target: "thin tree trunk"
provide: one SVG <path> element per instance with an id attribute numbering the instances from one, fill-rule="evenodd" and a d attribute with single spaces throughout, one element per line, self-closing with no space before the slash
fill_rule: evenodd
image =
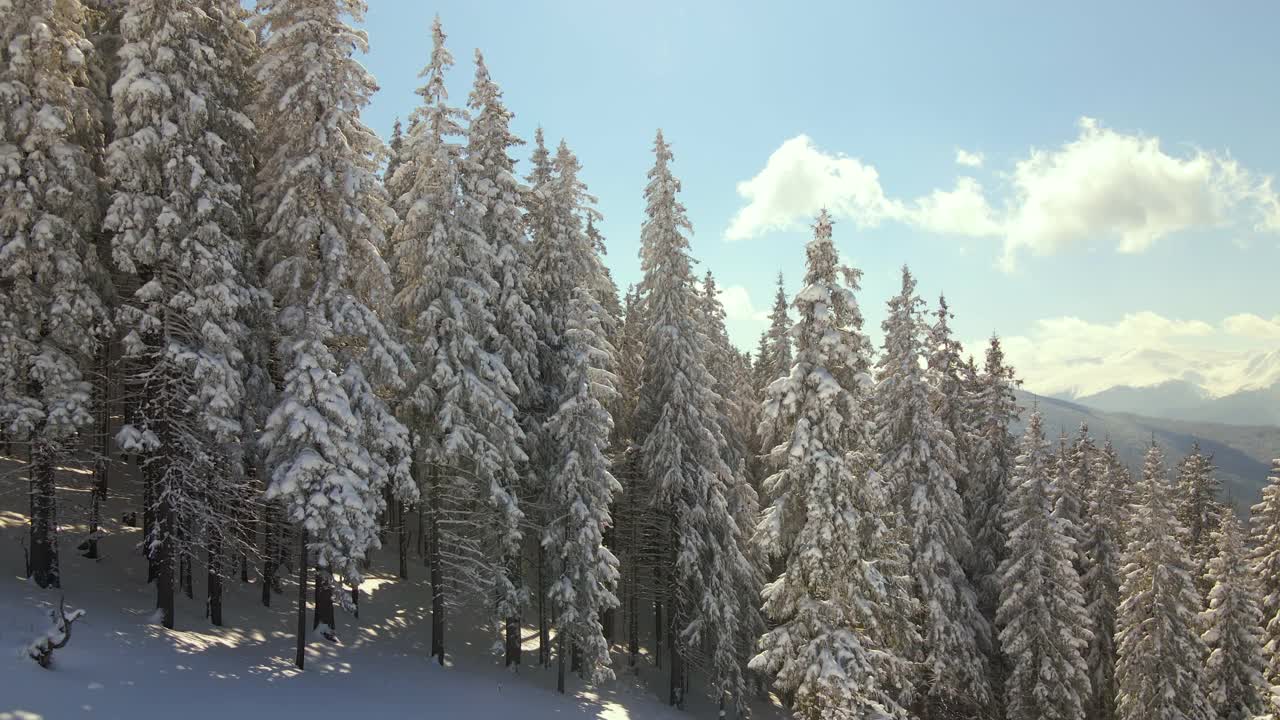
<path id="1" fill-rule="evenodd" d="M 677 630 L 675 626 L 674 613 L 670 613 L 667 628 L 667 644 L 670 653 L 669 674 L 670 691 L 669 704 L 678 709 L 684 709 L 685 688 L 684 683 L 683 658 L 680 649 L 680 644 L 676 636 Z"/>
<path id="2" fill-rule="evenodd" d="M 106 501 L 108 489 L 108 461 L 110 449 L 110 414 L 109 410 L 110 356 L 110 343 L 104 342 L 100 346 L 98 360 L 98 377 L 94 384 L 95 406 L 98 433 L 94 469 L 94 485 L 91 497 L 88 540 L 84 555 L 87 559 L 98 559 L 102 504 Z"/>
<path id="3" fill-rule="evenodd" d="M 272 589 L 276 569 L 275 556 L 276 550 L 274 546 L 276 538 L 274 523 L 273 503 L 268 501 L 263 507 L 263 547 L 261 600 L 264 607 L 270 607 Z"/>
<path id="4" fill-rule="evenodd" d="M 28 560 L 28 574 L 40 588 L 60 587 L 60 574 L 56 549 L 57 539 L 55 468 L 54 452 L 51 444 L 37 434 L 31 441 L 29 473 L 32 512 L 30 518 L 30 552 Z"/>
<path id="5" fill-rule="evenodd" d="M 159 569 L 156 562 L 155 553 L 151 547 L 153 538 L 156 534 L 155 489 L 156 476 L 155 459 L 149 456 L 139 456 L 139 463 L 142 467 L 143 485 L 143 551 L 148 560 L 148 573 L 147 582 L 152 582 L 158 577 Z"/>
<path id="6" fill-rule="evenodd" d="M 550 646 L 549 627 L 546 604 L 545 578 L 546 568 L 545 550 L 539 542 L 538 547 L 538 563 L 537 572 L 538 594 L 539 630 L 539 664 L 543 667 L 550 666 Z"/>
<path id="7" fill-rule="evenodd" d="M 664 612 L 662 597 L 665 590 L 662 585 L 662 576 L 661 567 L 655 567 L 654 573 L 655 577 L 654 582 L 655 591 L 653 604 L 654 612 L 654 660 L 656 669 L 663 669 L 663 645 L 664 635 L 667 627 L 663 620 Z"/>
<path id="8" fill-rule="evenodd" d="M 354 585 L 350 587 L 350 596 L 353 607 L 353 614 L 355 618 L 359 619 L 360 590 L 358 586 Z"/>
<path id="9" fill-rule="evenodd" d="M 517 613 L 506 618 L 505 625 L 505 667 L 519 667 L 522 660 L 521 625 L 521 617 Z M 522 563 L 518 553 L 515 557 L 509 558 L 508 563 L 509 571 L 518 588 L 523 581 L 521 570 Z"/>
<path id="10" fill-rule="evenodd" d="M 404 519 L 406 507 L 403 502 L 395 500 L 395 518 L 399 558 L 398 569 L 398 575 L 400 579 L 407 579 L 408 575 L 408 539 Z"/>
<path id="11" fill-rule="evenodd" d="M 431 505 L 431 516 L 429 520 L 430 539 L 427 545 L 430 567 L 430 579 L 432 587 L 432 622 L 431 655 L 443 666 L 445 662 L 445 645 L 444 641 L 445 621 L 445 593 L 439 531 L 439 516 L 441 505 L 438 488 L 434 487 L 437 480 L 433 472 L 429 501 Z M 420 524 L 422 519 L 420 506 Z"/>
<path id="12" fill-rule="evenodd" d="M 320 631 L 322 635 L 331 640 L 336 636 L 336 622 L 331 574 L 328 569 L 318 564 L 315 571 L 315 589 L 313 625 L 313 630 L 324 626 L 328 629 Z"/>
<path id="13" fill-rule="evenodd" d="M 211 530 L 211 535 L 207 555 L 206 564 L 208 572 L 207 579 L 208 608 L 210 623 L 217 626 L 223 625 L 222 612 L 222 587 L 221 564 L 222 543 L 219 531 L 215 528 Z"/>
<path id="14" fill-rule="evenodd" d="M 627 619 L 629 666 L 634 668 L 638 662 L 639 642 L 639 608 L 636 578 L 634 576 L 637 569 L 634 560 L 631 564 L 631 576 L 628 581 L 627 590 L 628 594 L 626 615 Z"/>
<path id="15" fill-rule="evenodd" d="M 306 636 L 306 606 L 308 554 L 307 549 L 307 533 L 305 527 L 300 527 L 298 533 L 299 552 L 298 561 L 297 637 L 295 664 L 299 669 L 304 669 Z"/>
<path id="16" fill-rule="evenodd" d="M 557 643 L 557 659 L 558 663 L 557 678 L 557 691 L 561 694 L 565 694 L 566 658 L 566 642 L 564 633 L 558 630 L 556 639 Z"/>
<path id="17" fill-rule="evenodd" d="M 173 629 L 175 620 L 174 599 L 174 546 L 175 536 L 174 529 L 175 521 L 173 509 L 167 494 L 161 492 L 155 528 L 156 540 L 153 557 L 156 570 L 157 608 L 162 612 L 162 625 L 169 629 Z M 156 462 L 156 457 L 148 458 L 150 464 Z"/>
<path id="18" fill-rule="evenodd" d="M 194 595 L 192 561 L 190 553 L 184 550 L 179 557 L 179 583 L 182 591 L 189 599 L 193 599 Z M 179 518 L 178 522 L 177 533 L 182 548 L 187 548 L 188 528 L 186 518 Z"/>

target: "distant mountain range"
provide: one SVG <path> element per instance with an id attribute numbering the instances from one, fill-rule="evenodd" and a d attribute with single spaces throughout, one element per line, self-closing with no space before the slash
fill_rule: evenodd
<path id="1" fill-rule="evenodd" d="M 1056 394 L 1056 398 L 1108 412 L 1119 412 L 1167 419 L 1240 425 L 1280 425 L 1280 381 L 1267 386 L 1242 389 L 1226 395 L 1215 397 L 1202 387 L 1186 380 L 1171 380 L 1145 387 L 1117 386 L 1090 395 L 1074 396 L 1068 393 Z"/>
<path id="2" fill-rule="evenodd" d="M 1258 501 L 1269 472 L 1272 458 L 1280 456 L 1280 423 L 1275 420 L 1257 425 L 1229 424 L 1192 415 L 1193 419 L 1180 419 L 1167 416 L 1157 417 L 1090 406 L 1087 399 L 1075 401 L 1018 391 L 1018 402 L 1024 410 L 1017 432 L 1021 433 L 1032 407 L 1038 407 L 1043 417 L 1046 432 L 1053 441 L 1061 431 L 1074 438 L 1082 422 L 1088 425 L 1090 433 L 1100 445 L 1108 436 L 1136 479 L 1140 474 L 1143 457 L 1153 439 L 1163 448 L 1171 473 L 1179 459 L 1189 452 L 1194 442 L 1199 442 L 1202 452 L 1212 455 L 1225 495 L 1242 512 Z M 1157 393 L 1128 392 L 1148 389 L 1118 388 L 1091 396 L 1096 401 L 1118 408 L 1133 407 L 1140 399 L 1148 407 L 1173 413 L 1184 407 L 1181 401 L 1194 397 L 1185 387 L 1171 387 Z M 1263 408 L 1265 397 L 1247 396 L 1218 406 L 1204 398 L 1199 398 L 1227 417 L 1238 418 L 1251 408 Z M 1271 412 L 1277 412 L 1277 386 L 1257 393 L 1271 393 Z M 1217 399 L 1224 402 L 1234 396 Z"/>

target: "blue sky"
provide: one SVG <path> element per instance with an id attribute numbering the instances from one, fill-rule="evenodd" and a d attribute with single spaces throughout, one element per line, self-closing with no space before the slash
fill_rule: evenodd
<path id="1" fill-rule="evenodd" d="M 999 332 L 1032 388 L 1050 392 L 1188 377 L 1219 393 L 1248 383 L 1248 370 L 1213 372 L 1280 345 L 1275 269 L 1280 263 L 1280 205 L 1268 177 L 1280 173 L 1280 52 L 1274 42 L 1280 6 L 1272 2 L 950 3 L 588 2 L 510 2 L 373 0 L 366 20 L 372 51 L 363 59 L 382 86 L 365 120 L 386 137 L 394 118 L 413 111 L 418 72 L 428 59 L 430 17 L 438 11 L 458 63 L 450 80 L 452 100 L 463 104 L 471 82 L 473 49 L 481 48 L 525 139 L 541 124 L 552 142 L 564 136 L 583 162 L 583 177 L 599 198 L 611 266 L 621 286 L 637 281 L 643 187 L 655 128 L 661 127 L 673 147 L 694 232 L 693 252 L 729 291 L 730 329 L 737 343 L 753 349 L 780 269 L 791 293 L 799 288 L 809 218 L 817 203 L 833 206 L 841 254 L 866 272 L 861 302 L 877 337 L 884 301 L 896 291 L 901 263 L 909 263 L 930 303 L 945 290 L 962 340 L 972 343 Z"/>

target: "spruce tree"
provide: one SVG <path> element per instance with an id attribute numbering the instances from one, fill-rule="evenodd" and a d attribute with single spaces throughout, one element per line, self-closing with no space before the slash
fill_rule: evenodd
<path id="1" fill-rule="evenodd" d="M 1275 459 L 1260 501 L 1251 508 L 1251 527 L 1253 552 L 1251 557 L 1253 574 L 1258 585 L 1261 602 L 1261 620 L 1264 630 L 1263 642 L 1267 663 L 1265 678 L 1267 684 L 1278 689 L 1276 693 L 1280 697 L 1280 459 Z M 1280 713 L 1280 706 L 1274 711 Z"/>
<path id="2" fill-rule="evenodd" d="M 799 319 L 791 333 L 797 342 L 793 371 L 769 386 L 760 429 L 768 445 L 772 475 L 765 481 L 771 501 L 760 522 L 755 541 L 772 557 L 780 558 L 784 572 L 764 589 L 765 610 L 775 625 L 763 637 L 752 667 L 773 677 L 778 688 L 791 697 L 796 718 L 907 718 L 913 672 L 907 655 L 920 640 L 911 622 L 913 607 L 907 557 L 898 539 L 894 510 L 883 478 L 874 470 L 875 454 L 867 416 L 868 378 L 864 369 L 866 358 L 855 295 L 857 272 L 839 266 L 828 213 L 819 214 L 807 252 L 806 286 L 794 300 Z"/>
<path id="3" fill-rule="evenodd" d="M 996 570 L 1005 557 L 1007 540 L 1002 517 L 1011 472 L 1017 453 L 1015 439 L 1009 429 L 1020 413 L 1013 390 L 1016 386 L 1013 369 L 1006 364 L 999 338 L 992 337 L 986 352 L 982 375 L 970 374 L 976 408 L 974 421 L 975 433 L 971 455 L 971 474 L 965 502 L 973 550 L 966 564 L 966 569 L 978 595 L 979 605 L 985 618 L 993 619 L 1000 591 Z"/>
<path id="4" fill-rule="evenodd" d="M 0 182 L 0 428 L 9 437 L 29 441 L 30 525 L 27 573 L 40 587 L 60 586 L 55 468 L 67 462 L 77 433 L 94 422 L 88 370 L 109 330 L 109 314 L 99 293 L 104 272 L 94 245 L 101 214 L 95 165 L 101 153 L 100 117 L 88 76 L 93 48 L 85 37 L 84 8 L 74 0 L 11 0 L 0 17 L 0 86 L 6 88 L 0 108 L 0 157 L 4 157 L 6 172 Z"/>
<path id="5" fill-rule="evenodd" d="M 990 645 L 990 626 L 979 611 L 976 596 L 959 562 L 972 552 L 963 501 L 953 480 L 958 466 L 951 431 L 942 424 L 934 410 L 936 390 L 928 385 L 922 365 L 922 302 L 915 293 L 915 280 L 904 266 L 901 293 L 890 300 L 884 325 L 884 347 L 877 364 L 876 407 L 877 446 L 882 455 L 881 466 L 898 508 L 903 513 L 911 547 L 911 571 L 916 597 L 920 600 L 925 680 L 918 711 L 925 718 L 960 717 L 982 712 L 992 700 L 984 649 Z"/>
<path id="6" fill-rule="evenodd" d="M 515 162 L 508 152 L 522 142 L 508 130 L 512 114 L 503 104 L 501 91 L 492 80 L 479 50 L 475 53 L 476 73 L 468 103 L 471 119 L 459 174 L 463 200 L 461 232 L 483 238 L 493 252 L 493 278 L 498 288 L 491 300 L 496 331 L 491 349 L 502 359 L 518 392 L 514 399 L 521 428 L 529 431 L 540 394 L 537 318 L 530 304 L 530 248 L 520 207 L 522 187 L 513 174 Z M 519 545 L 514 545 L 506 559 L 511 588 L 503 594 L 505 618 L 505 662 L 509 665 L 520 662 L 520 617 L 528 599 L 524 582 Z M 532 451 L 531 442 L 537 433 L 526 433 L 524 450 L 527 457 Z"/>
<path id="7" fill-rule="evenodd" d="M 1001 644 L 1012 668 L 1005 683 L 1006 717 L 1010 720 L 1084 720 L 1090 688 L 1085 652 L 1091 635 L 1083 595 L 1074 562 L 1077 551 L 1069 526 L 1056 512 L 1062 496 L 1052 485 L 1062 477 L 1052 478 L 1040 412 L 1032 413 L 1014 472 L 1005 516 L 1009 534 L 1009 555 L 1000 567 L 1002 590 L 998 614 Z"/>
<path id="8" fill-rule="evenodd" d="M 267 419 L 261 441 L 267 449 L 268 499 L 280 499 L 289 520 L 299 526 L 299 644 L 295 664 L 304 663 L 306 567 L 312 558 L 316 566 L 316 622 L 333 627 L 333 574 L 356 586 L 361 578 L 360 563 L 377 544 L 377 517 L 384 507 L 382 489 L 389 482 L 400 498 L 417 499 L 409 478 L 408 430 L 392 416 L 385 398 L 403 387 L 402 377 L 413 365 L 374 310 L 376 298 L 388 292 L 389 272 L 381 257 L 390 216 L 377 172 L 383 144 L 359 119 L 376 86 L 373 79 L 351 55 L 367 48 L 367 36 L 348 24 L 362 21 L 365 4 L 352 0 L 262 0 L 255 23 L 265 43 L 254 73 L 260 88 L 255 117 L 259 132 L 259 169 L 255 188 L 265 285 L 273 292 L 277 314 L 276 363 L 283 381 L 277 403 Z"/>
<path id="9" fill-rule="evenodd" d="M 1166 477 L 1163 452 L 1153 444 L 1146 454 L 1143 471 L 1143 503 L 1138 509 L 1133 536 L 1127 550 L 1117 623 L 1117 717 L 1126 720 L 1207 720 L 1211 715 L 1204 691 L 1204 669 L 1205 647 L 1198 630 L 1200 602 L 1188 558 L 1181 539 L 1184 531 L 1176 519 L 1171 487 Z"/>
<path id="10" fill-rule="evenodd" d="M 151 488 L 157 522 L 146 541 L 158 564 L 157 598 L 167 627 L 172 627 L 174 567 L 189 567 L 203 548 L 213 581 L 211 608 L 220 618 L 220 580 L 229 569 L 224 560 L 251 553 L 248 535 L 237 528 L 256 490 L 244 464 L 245 359 L 241 348 L 250 342 L 246 323 L 255 294 L 245 278 L 247 210 L 242 191 L 249 161 L 242 153 L 250 151 L 243 85 L 235 86 L 239 16 L 235 6 L 139 0 L 128 4 L 121 22 L 121 74 L 113 89 L 115 139 L 107 150 L 106 167 L 114 193 L 104 224 L 112 236 L 112 256 L 118 271 L 132 279 L 132 292 L 124 294 L 116 315 L 131 370 L 125 382 L 139 400 L 134 418 L 116 437 L 123 450 L 138 453 Z"/>
<path id="11" fill-rule="evenodd" d="M 734 594 L 743 568 L 750 568 L 728 507 L 733 474 L 723 459 L 713 383 L 705 364 L 706 344 L 699 330 L 698 300 L 685 233 L 691 229 L 678 195 L 680 184 L 669 169 L 672 155 L 660 131 L 654 141 L 655 161 L 645 190 L 646 216 L 641 233 L 642 294 L 647 325 L 644 341 L 644 378 L 639 392 L 641 405 L 642 466 L 663 524 L 657 536 L 664 585 L 656 590 L 663 601 L 666 650 L 669 654 L 669 703 L 684 706 L 689 665 L 708 671 L 712 697 L 741 697 L 744 682 L 736 653 L 742 628 Z"/>
<path id="12" fill-rule="evenodd" d="M 792 340 L 788 333 L 793 324 L 788 314 L 788 304 L 783 282 L 783 274 L 778 272 L 774 302 L 769 317 L 769 326 L 766 332 L 768 339 L 768 354 L 759 358 L 766 363 L 766 383 L 789 374 L 792 363 Z"/>
<path id="13" fill-rule="evenodd" d="M 1088 532 L 1082 551 L 1086 564 L 1083 586 L 1088 617 L 1087 626 L 1091 634 L 1086 658 L 1089 670 L 1091 700 L 1087 708 L 1087 716 L 1099 720 L 1112 720 L 1115 716 L 1116 613 L 1119 602 L 1119 588 L 1124 542 L 1124 520 L 1127 510 L 1123 502 L 1127 475 L 1109 438 L 1097 458 L 1095 481 L 1087 485 L 1091 489 L 1088 495 Z M 1079 466 L 1084 457 L 1077 454 L 1077 471 L 1088 472 Z"/>
<path id="14" fill-rule="evenodd" d="M 1198 441 L 1194 441 L 1190 452 L 1178 464 L 1175 491 L 1178 519 L 1186 532 L 1185 545 L 1195 564 L 1193 572 L 1197 580 L 1197 585 L 1203 597 L 1213 588 L 1208 579 L 1207 566 L 1219 549 L 1214 535 L 1220 524 L 1221 515 L 1226 512 L 1218 498 L 1222 485 L 1213 472 L 1212 457 L 1202 454 Z"/>
<path id="15" fill-rule="evenodd" d="M 1232 512 L 1223 512 L 1215 536 L 1218 548 L 1216 556 L 1209 561 L 1207 571 L 1209 584 L 1208 605 L 1201 616 L 1202 638 L 1209 652 L 1206 664 L 1206 692 L 1214 720 L 1249 720 L 1263 711 L 1266 697 L 1263 675 L 1264 666 L 1261 629 L 1261 609 L 1256 584 L 1249 566 L 1239 521 Z"/>
<path id="16" fill-rule="evenodd" d="M 510 215 L 497 219 L 485 197 L 489 188 L 482 173 L 500 174 L 498 166 L 485 171 L 479 160 L 464 174 L 462 148 L 455 142 L 462 113 L 448 105 L 443 75 L 453 63 L 438 16 L 432 27 L 433 48 L 418 93 L 424 104 L 414 111 L 415 122 L 404 144 L 404 157 L 393 181 L 401 186 L 404 216 L 394 232 L 397 274 L 401 281 L 395 300 L 418 371 L 402 403 L 418 441 L 414 450 L 425 473 L 432 590 L 432 655 L 443 665 L 447 611 L 463 602 L 463 592 L 493 603 L 493 624 L 502 631 L 525 602 L 511 563 L 521 547 L 523 514 L 517 493 L 519 469 L 526 459 L 515 400 L 520 391 L 503 355 L 497 308 L 502 295 L 500 257 L 494 242 L 513 243 Z M 505 152 L 496 130 L 484 144 L 488 153 Z"/>
<path id="17" fill-rule="evenodd" d="M 564 694 L 567 657 L 573 652 L 584 676 L 597 683 L 611 678 L 609 647 L 601 625 L 601 613 L 619 604 L 615 593 L 619 575 L 617 559 L 603 543 L 605 530 L 611 525 L 610 504 L 621 488 L 610 472 L 606 451 L 613 422 L 604 405 L 613 399 L 615 378 L 610 371 L 614 353 L 603 333 L 602 317 L 606 314 L 589 288 L 581 287 L 573 293 L 565 335 L 567 362 L 565 391 L 548 423 L 545 436 L 556 445 L 557 461 L 548 476 L 547 499 L 551 518 L 541 543 L 551 553 L 551 581 L 548 593 L 552 604 L 558 656 L 557 690 Z"/>

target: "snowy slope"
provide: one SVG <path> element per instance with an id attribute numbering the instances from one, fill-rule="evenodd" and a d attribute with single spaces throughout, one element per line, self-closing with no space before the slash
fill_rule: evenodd
<path id="1" fill-rule="evenodd" d="M 26 644 L 49 625 L 43 609 L 58 603 L 58 590 L 45 591 L 23 580 L 21 541 L 26 532 L 25 483 L 14 463 L 0 459 L 0 720 L 83 718 L 222 718 L 253 717 L 361 720 L 370 717 L 570 719 L 711 718 L 716 709 L 699 696 L 685 712 L 673 711 L 662 702 L 665 685 L 645 656 L 639 674 L 625 671 L 625 657 L 615 654 L 616 680 L 600 688 L 585 687 L 573 676 L 566 697 L 555 694 L 555 671 L 532 667 L 536 634 L 527 628 L 525 665 L 518 674 L 507 672 L 490 652 L 490 639 L 474 626 L 452 631 L 452 662 L 444 668 L 427 661 L 431 623 L 423 601 L 430 596 L 420 564 L 414 557 L 407 582 L 385 573 L 394 567 L 394 556 L 383 553 L 364 584 L 359 619 L 339 615 L 341 645 L 311 638 L 305 673 L 293 667 L 296 585 L 288 584 L 269 610 L 261 606 L 259 585 L 231 583 L 224 603 L 226 627 L 213 628 L 203 616 L 203 581 L 198 567 L 194 601 L 178 594 L 177 631 L 167 631 L 151 621 L 155 591 L 145 583 L 145 564 L 134 548 L 139 531 L 118 525 L 125 500 L 112 501 L 102 561 L 85 560 L 75 551 L 76 531 L 64 526 L 61 547 L 66 605 L 87 608 L 88 614 L 75 624 L 69 645 L 55 654 L 53 670 L 43 670 L 21 653 Z M 87 495 L 61 486 L 65 523 L 75 524 Z M 755 718 L 778 717 L 772 706 L 755 708 Z"/>

